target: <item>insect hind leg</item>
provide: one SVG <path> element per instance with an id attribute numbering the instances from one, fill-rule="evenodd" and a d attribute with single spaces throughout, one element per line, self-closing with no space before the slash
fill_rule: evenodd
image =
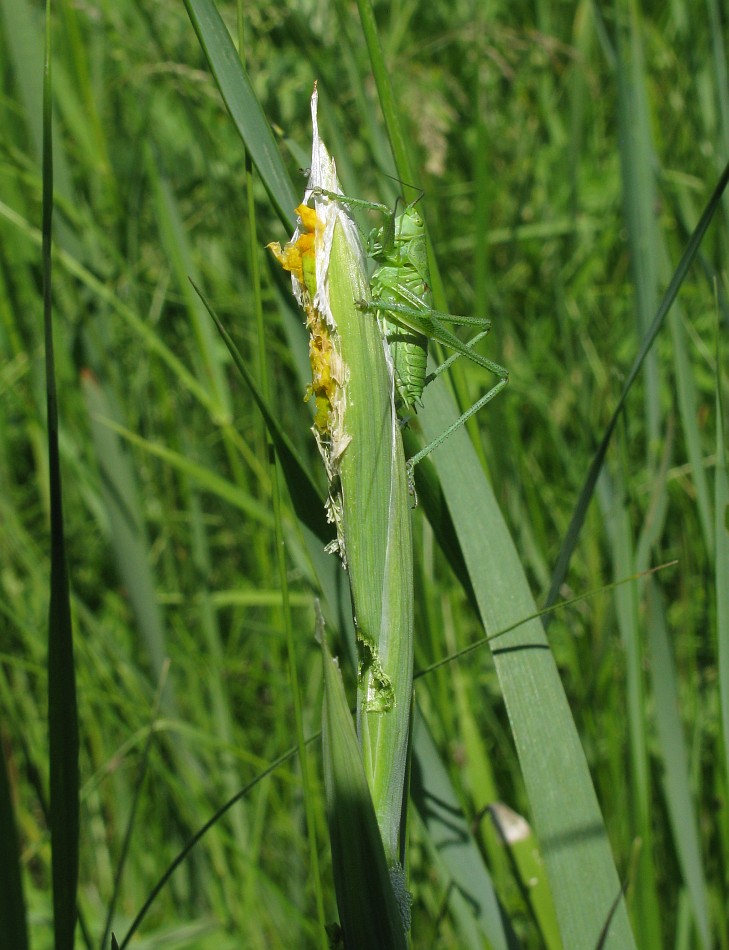
<path id="1" fill-rule="evenodd" d="M 469 354 L 463 352 L 456 352 L 452 354 L 432 372 L 427 375 L 425 381 L 425 387 L 432 382 L 440 375 L 447 370 L 459 359 Z M 469 341 L 465 345 L 466 350 L 470 350 L 482 339 L 490 332 L 490 324 L 488 327 L 477 334 Z"/>
<path id="2" fill-rule="evenodd" d="M 472 416 L 493 399 L 508 383 L 508 370 L 494 363 L 494 371 L 499 378 L 497 382 L 454 422 L 447 427 L 444 432 L 430 442 L 406 462 L 408 483 L 411 488 L 411 494 L 414 493 L 414 467 L 439 446 L 456 430 L 464 425 L 468 420 Z M 430 378 L 435 378 L 445 365 L 444 363 Z M 458 354 L 448 359 L 452 361 L 459 356 L 465 354 Z M 471 343 L 476 342 L 476 337 Z"/>

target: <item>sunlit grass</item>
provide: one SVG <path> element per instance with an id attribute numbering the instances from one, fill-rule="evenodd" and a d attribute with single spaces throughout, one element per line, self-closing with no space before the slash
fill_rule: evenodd
<path id="1" fill-rule="evenodd" d="M 74 615 L 82 756 L 80 909 L 94 946 L 101 937 L 135 793 L 142 786 L 112 929 L 120 936 L 186 840 L 218 807 L 295 742 L 273 530 L 271 475 L 262 420 L 187 278 L 200 283 L 255 374 L 256 338 L 242 150 L 182 5 L 164 2 L 143 8 L 122 1 L 107 9 L 59 4 L 54 13 L 56 193 L 54 300 L 65 513 Z M 543 602 L 579 490 L 650 318 L 728 155 L 721 34 L 685 8 L 632 22 L 621 11 L 504 5 L 474 28 L 470 4 L 450 5 L 447 24 L 432 3 L 416 13 L 394 6 L 379 25 L 426 217 L 449 310 L 493 320 L 483 352 L 509 369 L 511 383 L 472 428 L 537 604 Z M 654 348 L 651 386 L 641 375 L 628 401 L 561 593 L 570 596 L 673 558 L 680 562 L 651 580 L 559 611 L 548 636 L 595 785 L 639 946 L 702 946 L 706 912 L 717 944 L 729 942 L 723 905 L 729 826 L 717 803 L 726 797 L 724 746 L 720 738 L 717 634 L 726 554 L 717 489 L 716 332 L 726 334 L 726 224 L 720 214 Z M 32 946 L 50 946 L 45 667 L 48 596 L 47 476 L 39 265 L 41 17 L 34 3 L 1 0 L 0 38 L 9 94 L 0 107 L 0 687 L 1 733 L 16 816 Z M 191 947 L 314 946 L 317 939 L 298 767 L 290 761 L 258 785 L 209 832 L 163 890 L 142 927 L 145 935 Z M 358 21 L 346 10 L 245 9 L 247 68 L 300 198 L 310 142 L 309 92 L 319 79 L 323 129 L 347 193 L 392 203 L 399 190 Z M 486 649 L 418 681 L 418 701 L 515 930 L 527 947 L 545 944 L 483 809 L 497 799 L 532 819 L 494 664 Z M 258 180 L 255 189 L 268 365 L 276 417 L 324 492 L 303 395 L 308 379 L 304 333 L 284 282 L 263 254 L 264 243 L 289 236 Z M 415 511 L 416 669 L 484 635 L 462 577 L 438 547 L 444 535 Z M 314 631 L 313 595 L 326 582 L 325 602 L 342 579 L 284 503 L 283 524 L 306 733 L 320 729 L 323 676 Z M 414 946 L 468 946 L 464 921 L 423 820 L 412 810 L 410 877 Z M 461 360 L 453 373 L 464 408 L 484 390 L 489 375 Z M 312 746 L 314 809 L 325 841 L 320 753 Z M 328 848 L 322 848 L 328 918 L 336 916 Z M 355 680 L 337 640 L 344 617 L 327 620 L 349 687 Z M 162 705 L 154 707 L 167 656 L 171 661 Z M 447 442 L 433 454 L 447 465 L 459 450 Z"/>

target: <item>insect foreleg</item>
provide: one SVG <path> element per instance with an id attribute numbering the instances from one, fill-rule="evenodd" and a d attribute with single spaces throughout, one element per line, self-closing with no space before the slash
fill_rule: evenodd
<path id="1" fill-rule="evenodd" d="M 319 188 L 314 188 L 311 193 L 311 197 L 325 197 L 351 207 L 356 207 L 365 209 L 378 211 L 384 214 L 389 218 L 394 216 L 393 210 L 388 206 L 384 204 L 376 202 L 372 202 L 365 199 L 353 198 L 345 195 Z"/>

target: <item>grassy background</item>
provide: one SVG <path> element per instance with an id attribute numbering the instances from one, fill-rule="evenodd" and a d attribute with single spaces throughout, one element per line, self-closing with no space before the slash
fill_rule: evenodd
<path id="1" fill-rule="evenodd" d="M 75 622 L 82 751 L 81 909 L 90 947 L 99 944 L 130 817 L 137 810 L 113 928 L 120 935 L 182 843 L 218 806 L 293 744 L 291 703 L 274 542 L 270 473 L 262 424 L 186 277 L 195 277 L 257 370 L 252 267 L 242 151 L 181 3 L 55 4 L 56 186 L 55 316 L 66 518 Z M 729 134 L 724 27 L 711 1 L 706 16 L 692 16 L 688 5 L 495 4 L 395 4 L 378 22 L 451 310 L 489 315 L 495 326 L 483 349 L 512 373 L 508 391 L 476 418 L 474 433 L 539 603 L 543 601 L 578 492 L 641 338 L 724 162 Z M 714 502 L 716 460 L 716 326 L 726 336 L 726 220 L 720 213 L 626 407 L 562 594 L 568 597 L 676 557 L 680 562 L 647 586 L 625 587 L 556 613 L 548 632 L 586 751 L 641 946 L 701 947 L 709 918 L 716 945 L 729 946 L 723 899 L 727 886 L 726 759 L 721 735 L 717 603 L 728 596 Z M 24 0 L 0 0 L 0 144 L 0 731 L 14 795 L 33 947 L 51 946 L 45 706 L 48 518 L 39 258 L 42 7 Z M 197 846 L 150 911 L 139 946 L 306 946 L 315 936 L 299 770 L 289 762 L 260 784 Z M 322 130 L 348 193 L 390 201 L 398 194 L 356 14 L 352 7 L 304 4 L 245 8 L 246 58 L 251 78 L 296 183 L 308 161 L 310 85 L 319 79 Z M 419 680 L 417 692 L 438 746 L 486 849 L 493 852 L 485 806 L 497 799 L 526 814 L 525 796 L 494 670 L 486 650 Z M 307 374 L 304 335 L 285 284 L 260 247 L 286 236 L 262 189 L 255 187 L 268 362 L 276 414 L 323 485 L 302 397 Z M 416 510 L 416 666 L 425 666 L 483 635 L 463 591 Z M 283 510 L 307 732 L 319 728 L 322 684 L 312 609 L 313 572 L 294 516 Z M 459 947 L 463 939 L 446 907 L 448 886 L 415 819 L 411 843 L 415 946 Z M 500 896 L 526 946 L 543 943 L 505 859 L 493 871 Z M 489 380 L 461 360 L 454 375 L 465 406 Z M 327 880 L 328 850 L 320 806 L 320 851 Z"/>

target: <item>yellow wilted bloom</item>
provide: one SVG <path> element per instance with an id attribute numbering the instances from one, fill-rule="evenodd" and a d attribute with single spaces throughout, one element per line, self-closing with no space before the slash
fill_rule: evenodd
<path id="1" fill-rule="evenodd" d="M 323 227 L 314 209 L 302 203 L 295 209 L 301 223 L 302 230 L 282 248 L 278 242 L 272 242 L 267 246 L 285 270 L 291 273 L 299 288 L 300 302 L 306 314 L 306 324 L 310 334 L 309 355 L 312 372 L 312 381 L 305 395 L 306 401 L 314 394 L 316 401 L 315 427 L 320 434 L 328 433 L 331 426 L 335 387 L 344 380 L 337 380 L 332 371 L 332 362 L 336 360 L 328 328 L 320 313 L 314 305 L 316 294 L 316 275 L 315 252 L 317 231 L 321 234 Z"/>

